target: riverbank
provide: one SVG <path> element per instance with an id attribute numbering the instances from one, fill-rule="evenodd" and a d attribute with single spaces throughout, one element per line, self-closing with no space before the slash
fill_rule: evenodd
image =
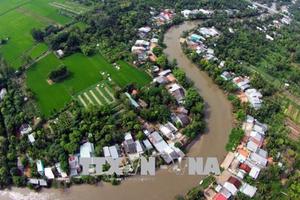
<path id="1" fill-rule="evenodd" d="M 179 40 L 181 32 L 192 29 L 201 21 L 194 21 L 192 22 L 184 22 L 183 24 L 172 27 L 166 32 L 164 42 L 167 46 L 165 52 L 170 60 L 176 59 L 180 68 L 185 71 L 186 75 L 195 83 L 195 87 L 203 98 L 206 105 L 206 118 L 207 128 L 204 135 L 194 141 L 189 149 L 187 156 L 217 157 L 220 164 L 226 154 L 225 147 L 232 125 L 232 110 L 231 105 L 226 96 L 213 82 L 206 73 L 201 71 L 193 64 L 189 60 L 182 51 Z M 84 185 L 74 186 L 66 190 L 46 189 L 37 197 L 33 194 L 29 193 L 27 189 L 15 189 L 4 196 L 0 196 L 3 200 L 14 199 L 41 199 L 45 200 L 52 199 L 70 200 L 93 199 L 97 199 L 101 196 L 101 199 L 132 199 L 159 200 L 172 200 L 178 194 L 185 194 L 191 188 L 197 185 L 203 177 L 199 176 L 177 175 L 171 170 L 158 170 L 155 177 L 133 177 L 124 181 L 118 186 L 113 186 L 110 184 L 102 183 L 97 186 Z M 17 194 L 23 198 L 13 198 Z M 15 195 L 10 197 L 10 193 Z"/>

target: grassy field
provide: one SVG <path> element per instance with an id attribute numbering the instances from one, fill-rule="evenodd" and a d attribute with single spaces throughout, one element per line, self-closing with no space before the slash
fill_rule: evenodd
<path id="1" fill-rule="evenodd" d="M 300 124 L 300 106 L 294 103 L 295 102 L 287 101 L 285 107 L 284 112 L 286 116 L 287 116 L 295 122 L 295 123 Z"/>
<path id="2" fill-rule="evenodd" d="M 80 92 L 85 91 L 89 87 L 98 83 L 104 80 L 107 81 L 110 79 L 119 86 L 124 86 L 129 83 L 134 82 L 138 85 L 142 86 L 150 82 L 151 78 L 145 73 L 121 61 L 119 62 L 120 68 L 119 70 L 107 62 L 101 55 L 97 55 L 90 57 L 86 57 L 83 55 L 78 53 L 61 60 L 57 59 L 52 53 L 38 62 L 27 71 L 27 86 L 33 91 L 36 96 L 38 104 L 43 114 L 44 113 L 47 117 L 53 110 L 62 108 L 66 103 L 70 101 L 73 96 Z M 62 82 L 51 85 L 47 84 L 47 77 L 50 71 L 57 68 L 57 67 L 62 64 L 66 65 L 71 73 L 70 77 Z"/>
<path id="3" fill-rule="evenodd" d="M 14 68 L 17 69 L 22 63 L 21 57 L 24 52 L 29 52 L 36 45 L 30 33 L 33 28 L 42 28 L 48 25 L 53 24 L 65 24 L 71 21 L 72 19 L 66 16 L 60 14 L 58 9 L 50 5 L 51 2 L 66 2 L 62 0 L 52 1 L 54 0 L 0 0 L 0 38 L 10 38 L 7 44 L 0 46 L 0 54 L 2 54 L 7 62 Z M 37 51 L 41 48 L 40 45 L 37 50 L 33 50 L 34 57 L 38 57 L 37 53 L 38 54 L 44 51 Z"/>

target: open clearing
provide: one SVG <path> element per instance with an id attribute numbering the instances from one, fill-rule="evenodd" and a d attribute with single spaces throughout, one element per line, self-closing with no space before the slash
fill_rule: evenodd
<path id="1" fill-rule="evenodd" d="M 152 80 L 149 75 L 142 71 L 137 69 L 122 61 L 118 62 L 120 69 L 117 69 L 109 63 L 99 54 L 91 57 L 87 57 L 82 54 L 78 53 L 60 60 L 54 54 L 50 54 L 28 69 L 27 74 L 27 85 L 33 92 L 37 98 L 37 102 L 43 114 L 49 116 L 54 111 L 60 109 L 74 97 L 78 98 L 80 102 L 79 93 L 84 102 L 88 105 L 89 103 L 99 105 L 96 99 L 95 101 L 94 94 L 102 104 L 107 104 L 114 101 L 108 91 L 113 92 L 107 83 L 105 88 L 98 87 L 101 92 L 99 93 L 96 87 L 90 89 L 90 87 L 105 81 L 111 84 L 122 87 L 133 82 L 140 86 L 147 84 Z M 49 85 L 46 80 L 50 71 L 57 68 L 61 64 L 65 64 L 70 72 L 70 77 L 62 82 Z M 84 95 L 85 91 L 88 95 Z"/>
<path id="2" fill-rule="evenodd" d="M 63 25 L 69 23 L 72 19 L 69 17 L 60 14 L 60 9 L 57 8 L 50 5 L 50 3 L 56 2 L 62 4 L 73 5 L 75 8 L 75 3 L 67 3 L 70 1 L 62 0 L 0 0 L 0 38 L 9 38 L 8 43 L 0 46 L 0 54 L 2 54 L 7 62 L 14 68 L 16 69 L 21 66 L 22 62 L 21 58 L 24 53 L 29 52 L 34 48 L 36 44 L 32 37 L 30 32 L 34 28 L 43 28 L 51 24 Z M 42 54 L 45 50 L 45 45 L 43 48 L 39 45 L 32 53 L 34 58 Z"/>

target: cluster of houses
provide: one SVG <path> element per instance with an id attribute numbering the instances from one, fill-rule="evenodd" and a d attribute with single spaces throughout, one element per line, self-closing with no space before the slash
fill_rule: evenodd
<path id="1" fill-rule="evenodd" d="M 219 37 L 220 33 L 216 28 L 212 27 L 209 28 L 205 27 L 201 27 L 187 38 L 185 41 L 188 46 L 188 48 L 195 50 L 197 54 L 202 54 L 205 59 L 208 60 L 217 60 L 217 59 L 214 54 L 214 50 L 212 48 L 208 48 L 206 44 L 204 43 L 207 39 Z"/>
<path id="2" fill-rule="evenodd" d="M 152 20 L 153 21 L 155 25 L 160 26 L 166 24 L 171 23 L 176 14 L 174 11 L 175 10 L 169 9 L 165 9 L 162 11 L 157 15 L 155 15 L 155 12 L 151 13 L 153 15 Z"/>
<path id="3" fill-rule="evenodd" d="M 207 16 L 211 16 L 214 12 L 215 11 L 202 9 L 198 9 L 190 10 L 186 9 L 182 11 L 181 10 L 181 14 L 187 19 L 192 18 L 200 14 L 203 15 Z"/>
<path id="4" fill-rule="evenodd" d="M 133 54 L 137 56 L 137 61 L 134 62 L 134 64 L 142 64 L 149 60 L 149 61 L 154 62 L 156 62 L 157 58 L 155 54 L 151 51 L 157 46 L 159 39 L 158 41 L 158 37 L 157 33 L 159 32 L 159 27 L 162 25 L 166 24 L 171 23 L 175 15 L 174 11 L 170 9 L 166 9 L 162 11 L 158 14 L 154 11 L 156 10 L 154 8 L 152 12 L 151 10 L 152 20 L 152 27 L 148 26 L 144 26 L 139 28 L 137 31 L 137 35 L 139 39 L 135 41 L 134 45 L 131 48 L 132 55 Z"/>
<path id="5" fill-rule="evenodd" d="M 216 187 L 210 187 L 206 189 L 205 194 L 208 199 L 219 200 L 225 200 L 230 199 L 234 196 L 239 192 L 244 194 L 251 198 L 256 194 L 257 188 L 247 183 L 244 179 L 247 175 L 255 181 L 258 177 L 262 169 L 266 168 L 269 163 L 272 163 L 272 158 L 268 158 L 268 152 L 262 148 L 265 146 L 264 140 L 265 136 L 268 129 L 268 126 L 259 122 L 259 121 L 248 115 L 246 120 L 243 124 L 243 128 L 245 135 L 240 144 L 234 152 L 229 152 L 221 165 L 224 170 L 216 179 L 217 185 Z"/>
<path id="6" fill-rule="evenodd" d="M 233 72 L 224 71 L 221 75 L 222 78 L 226 81 L 232 81 L 236 87 L 240 90 L 240 94 L 238 96 L 240 100 L 242 103 L 246 103 L 249 102 L 252 107 L 257 110 L 262 107 L 262 100 L 263 96 L 261 93 L 261 92 L 254 88 L 251 88 L 250 81 L 249 77 L 243 77 L 241 76 L 235 77 Z"/>

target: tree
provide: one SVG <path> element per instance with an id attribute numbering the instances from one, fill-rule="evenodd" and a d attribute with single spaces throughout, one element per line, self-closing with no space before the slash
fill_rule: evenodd
<path id="1" fill-rule="evenodd" d="M 44 32 L 39 29 L 34 28 L 34 29 L 31 30 L 31 34 L 34 39 L 38 42 L 42 42 L 44 39 Z"/>
<path id="2" fill-rule="evenodd" d="M 167 68 L 168 64 L 168 61 L 166 55 L 162 55 L 158 57 L 157 60 L 157 64 L 163 68 L 165 68 L 163 69 Z"/>

